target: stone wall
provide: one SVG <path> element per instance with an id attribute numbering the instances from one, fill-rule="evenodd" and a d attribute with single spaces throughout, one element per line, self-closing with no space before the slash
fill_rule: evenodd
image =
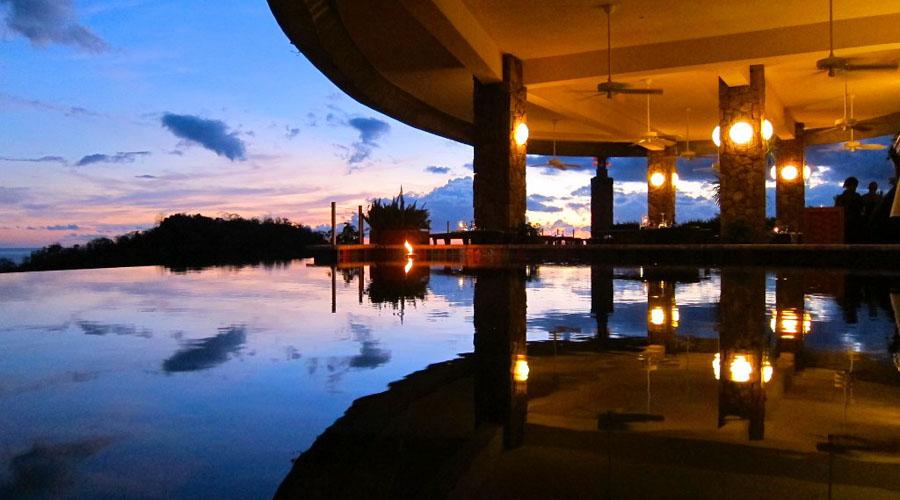
<path id="1" fill-rule="evenodd" d="M 803 212 L 805 205 L 805 183 L 803 178 L 804 152 L 802 133 L 802 124 L 798 124 L 797 131 L 793 140 L 779 141 L 776 153 L 776 167 L 777 171 L 776 188 L 776 218 L 780 227 L 785 227 L 792 231 L 803 231 Z M 783 166 L 791 164 L 798 168 L 800 174 L 797 179 L 786 181 L 780 176 L 780 170 Z"/>
<path id="2" fill-rule="evenodd" d="M 766 194 L 765 189 L 766 167 L 766 145 L 762 139 L 760 129 L 765 107 L 765 79 L 763 65 L 751 65 L 750 70 L 750 85 L 730 87 L 719 80 L 719 99 L 721 142 L 719 168 L 720 186 L 721 231 L 723 242 L 760 242 L 766 240 L 765 219 Z M 729 139 L 729 131 L 732 124 L 744 120 L 753 127 L 753 139 L 746 145 L 736 145 Z"/>
<path id="3" fill-rule="evenodd" d="M 675 200 L 676 188 L 672 178 L 676 171 L 676 155 L 674 150 L 668 149 L 664 151 L 651 151 L 647 153 L 648 211 L 648 220 L 651 227 L 657 227 L 661 225 L 672 226 L 675 221 Z M 666 178 L 660 187 L 652 186 L 651 180 L 654 173 L 660 173 Z"/>
<path id="4" fill-rule="evenodd" d="M 509 54 L 503 56 L 503 81 L 498 83 L 484 83 L 474 80 L 474 178 L 473 187 L 475 224 L 478 229 L 506 232 L 515 231 L 525 223 L 526 196 L 525 179 L 525 166 L 526 146 L 515 144 L 514 135 L 516 125 L 526 120 L 526 92 L 522 78 L 522 62 Z"/>

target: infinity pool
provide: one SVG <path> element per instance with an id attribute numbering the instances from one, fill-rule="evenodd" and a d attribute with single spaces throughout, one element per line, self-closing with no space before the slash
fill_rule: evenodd
<path id="1" fill-rule="evenodd" d="M 6 274 L 0 280 L 0 497 L 35 495 L 67 497 L 270 497 L 291 469 L 292 462 L 359 397 L 384 391 L 390 383 L 411 373 L 473 351 L 476 281 L 489 272 L 439 267 L 403 273 L 402 268 L 363 268 L 336 270 L 298 260 L 278 267 L 213 268 L 179 273 L 155 267 Z M 571 267 L 541 265 L 518 269 L 527 302 L 526 333 L 528 344 L 547 351 L 548 345 L 591 346 L 594 353 L 619 348 L 640 351 L 649 343 L 671 353 L 694 349 L 700 376 L 713 381 L 712 350 L 729 322 L 718 303 L 757 293 L 765 307 L 747 308 L 747 315 L 768 328 L 766 344 L 775 352 L 790 352 L 792 361 L 840 375 L 851 371 L 862 379 L 897 388 L 898 341 L 890 293 L 900 282 L 890 275 L 861 275 L 844 272 L 760 270 L 757 278 L 726 283 L 721 269 Z M 631 393 L 653 411 L 648 370 L 647 385 L 620 385 L 624 397 Z M 550 358 L 533 362 L 534 373 L 551 370 Z M 540 402 L 535 400 L 535 419 L 540 421 Z"/>

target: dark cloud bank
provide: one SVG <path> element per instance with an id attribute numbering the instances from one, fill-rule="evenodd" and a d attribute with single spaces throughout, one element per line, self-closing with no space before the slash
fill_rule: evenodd
<path id="1" fill-rule="evenodd" d="M 103 40 L 78 22 L 73 5 L 72 0 L 0 0 L 0 6 L 6 6 L 6 12 L 4 21 L 8 29 L 26 38 L 33 44 L 37 46 L 44 46 L 55 43 L 73 46 L 85 52 L 99 53 L 108 50 L 108 44 Z"/>

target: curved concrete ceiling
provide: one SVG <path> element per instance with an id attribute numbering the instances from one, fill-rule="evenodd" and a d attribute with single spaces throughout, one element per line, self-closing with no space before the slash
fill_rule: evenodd
<path id="1" fill-rule="evenodd" d="M 289 37 L 329 78 L 358 100 L 411 125 L 471 144 L 472 80 L 498 81 L 501 55 L 508 52 L 522 59 L 529 104 L 529 124 L 537 146 L 553 139 L 575 143 L 598 142 L 630 142 L 646 131 L 646 97 L 621 95 L 610 99 L 595 94 L 596 85 L 606 79 L 606 18 L 597 1 L 571 0 L 380 0 L 374 3 L 345 0 L 269 0 L 274 14 Z M 664 88 L 665 94 L 651 98 L 651 127 L 664 134 L 686 136 L 686 108 L 690 108 L 690 140 L 705 141 L 718 120 L 717 86 L 719 77 L 732 85 L 745 84 L 750 63 L 766 65 L 768 115 L 781 138 L 791 138 L 796 120 L 810 129 L 830 127 L 842 114 L 844 81 L 856 96 L 855 115 L 863 120 L 890 115 L 875 123 L 880 134 L 900 126 L 900 72 L 859 71 L 831 78 L 816 69 L 816 61 L 826 56 L 828 5 L 825 0 L 782 0 L 778 2 L 702 0 L 630 0 L 618 2 L 612 18 L 614 80 Z M 835 46 L 837 55 L 857 57 L 866 62 L 898 62 L 900 53 L 900 0 L 835 0 Z M 817 134 L 818 140 L 842 140 L 839 134 Z"/>

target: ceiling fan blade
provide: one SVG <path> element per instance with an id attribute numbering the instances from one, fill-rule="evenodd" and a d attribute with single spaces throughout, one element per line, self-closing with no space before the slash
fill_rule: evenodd
<path id="1" fill-rule="evenodd" d="M 651 88 L 621 88 L 612 92 L 617 93 L 626 94 L 647 95 L 663 95 L 663 89 Z"/>
<path id="2" fill-rule="evenodd" d="M 882 150 L 887 149 L 887 146 L 879 144 L 861 144 L 856 148 L 863 150 Z"/>
<path id="3" fill-rule="evenodd" d="M 879 64 L 857 64 L 849 63 L 844 65 L 843 69 L 850 71 L 872 70 L 879 71 L 894 71 L 898 69 L 898 63 L 889 64 L 891 63 Z"/>

